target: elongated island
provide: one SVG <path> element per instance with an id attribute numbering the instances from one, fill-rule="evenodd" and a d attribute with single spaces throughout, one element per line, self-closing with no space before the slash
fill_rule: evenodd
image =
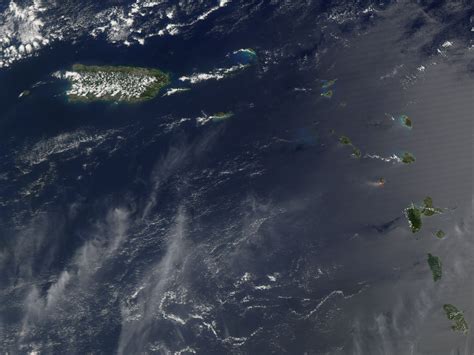
<path id="1" fill-rule="evenodd" d="M 442 263 L 440 258 L 429 253 L 427 261 L 430 268 L 432 272 L 434 282 L 435 281 L 436 282 L 442 279 Z"/>
<path id="2" fill-rule="evenodd" d="M 163 87 L 167 86 L 170 82 L 169 75 L 157 69 L 122 66 L 89 66 L 81 64 L 75 64 L 70 71 L 55 73 L 54 76 L 69 81 L 71 85 L 66 93 L 71 101 L 109 101 L 134 103 L 146 101 L 155 98 Z"/>

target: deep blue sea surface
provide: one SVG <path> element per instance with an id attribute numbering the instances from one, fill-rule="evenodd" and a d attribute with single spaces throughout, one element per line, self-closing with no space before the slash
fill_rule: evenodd
<path id="1" fill-rule="evenodd" d="M 0 71 L 0 352 L 40 354 L 283 354 L 469 354 L 472 336 L 453 333 L 441 307 L 445 303 L 455 303 L 472 323 L 472 128 L 473 56 L 466 30 L 472 9 L 463 2 L 384 3 L 252 1 L 208 4 L 167 1 L 139 9 L 145 14 L 134 22 L 144 25 L 142 32 L 129 30 L 131 44 L 113 40 L 113 32 L 90 36 L 97 20 L 127 14 L 133 3 L 100 4 L 83 2 L 83 14 L 74 10 L 81 2 L 68 2 L 43 12 L 70 16 L 71 28 L 33 56 L 18 60 Z M 137 104 L 106 102 L 72 102 L 67 99 L 68 82 L 52 77 L 53 72 L 69 70 L 74 63 L 158 68 L 170 74 L 172 82 L 153 100 Z M 403 209 L 420 202 L 428 195 L 445 213 L 424 219 L 421 233 L 411 233 Z M 151 35 L 142 46 L 132 41 L 133 36 L 157 32 L 165 18 L 184 24 L 178 34 Z M 443 258 L 443 280 L 435 284 L 425 259 L 428 251 Z M 198 73 L 212 74 L 241 64 L 246 66 L 225 76 L 193 83 L 184 79 Z M 12 20 L 20 31 L 23 22 L 0 5 L 2 29 Z M 351 156 L 352 148 L 338 143 L 343 134 L 362 152 L 360 160 Z M 417 162 L 405 166 L 392 156 L 412 151 Z M 222 123 L 204 120 L 220 111 L 234 114 Z M 413 119 L 413 129 L 404 128 L 397 118 L 404 113 Z M 45 17 L 42 32 L 57 30 Z M 190 88 L 186 92 L 164 95 L 170 88 Z M 448 234 L 442 241 L 433 236 L 440 228 Z M 247 55 L 240 49 L 253 49 L 257 57 Z M 17 2 L 22 9 L 30 3 Z"/>

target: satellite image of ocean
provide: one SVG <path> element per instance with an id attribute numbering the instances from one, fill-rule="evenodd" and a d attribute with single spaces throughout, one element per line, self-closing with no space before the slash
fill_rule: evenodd
<path id="1" fill-rule="evenodd" d="M 470 0 L 0 0 L 0 354 L 73 354 L 254 355 L 474 355 L 474 295 L 473 155 L 474 147 L 474 2 Z"/>

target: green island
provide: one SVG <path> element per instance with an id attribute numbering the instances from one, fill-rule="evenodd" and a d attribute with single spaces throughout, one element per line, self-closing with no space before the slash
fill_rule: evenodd
<path id="1" fill-rule="evenodd" d="M 342 136 L 339 138 L 339 142 L 344 145 L 352 145 L 352 143 L 350 139 L 346 136 Z"/>
<path id="2" fill-rule="evenodd" d="M 422 225 L 421 212 L 419 208 L 417 208 L 413 203 L 411 206 L 406 209 L 405 208 L 405 213 L 407 220 L 408 218 L 409 225 L 413 233 L 416 233 L 421 229 Z"/>
<path id="3" fill-rule="evenodd" d="M 428 197 L 425 198 L 423 202 L 424 204 L 423 208 L 421 212 L 424 216 L 432 216 L 436 214 L 440 214 L 442 213 L 442 209 L 434 207 L 432 198 L 428 196 Z"/>
<path id="4" fill-rule="evenodd" d="M 331 90 L 327 90 L 329 91 L 325 91 L 321 93 L 321 96 L 328 99 L 332 98 L 333 94 L 333 91 Z"/>
<path id="5" fill-rule="evenodd" d="M 215 114 L 208 117 L 213 121 L 211 122 L 219 122 L 224 121 L 232 117 L 233 117 L 234 113 L 232 112 L 219 112 Z"/>
<path id="6" fill-rule="evenodd" d="M 401 115 L 400 118 L 400 120 L 403 126 L 407 128 L 411 129 L 413 125 L 412 121 L 410 117 L 406 115 Z"/>
<path id="7" fill-rule="evenodd" d="M 439 239 L 443 239 L 446 235 L 446 233 L 442 230 L 438 230 L 435 234 L 435 236 Z"/>
<path id="8" fill-rule="evenodd" d="M 413 233 L 419 232 L 422 226 L 422 217 L 429 217 L 438 214 L 442 213 L 442 209 L 433 206 L 433 201 L 431 197 L 426 197 L 423 202 L 423 206 L 417 206 L 412 203 L 411 206 L 405 209 L 405 215 L 409 223 L 409 225 Z"/>
<path id="9" fill-rule="evenodd" d="M 362 156 L 361 150 L 355 147 L 353 147 L 353 149 L 352 156 L 358 159 L 360 159 Z"/>
<path id="10" fill-rule="evenodd" d="M 452 330 L 456 331 L 461 332 L 464 334 L 467 334 L 469 327 L 464 317 L 464 316 L 463 312 L 457 309 L 454 305 L 450 304 L 445 304 L 443 307 L 444 310 L 448 319 L 452 321 L 453 321 L 453 325 L 451 326 Z"/>
<path id="11" fill-rule="evenodd" d="M 442 264 L 440 258 L 432 255 L 429 252 L 427 261 L 430 268 L 433 276 L 433 280 L 436 282 L 441 279 L 442 275 Z"/>
<path id="12" fill-rule="evenodd" d="M 339 137 L 339 141 L 342 145 L 349 146 L 352 148 L 352 156 L 355 158 L 360 159 L 362 156 L 361 150 L 355 146 L 354 145 L 350 139 L 349 137 L 343 135 Z"/>
<path id="13" fill-rule="evenodd" d="M 416 159 L 415 159 L 414 155 L 408 152 L 405 152 L 401 158 L 401 161 L 405 164 L 409 164 L 414 163 Z"/>
<path id="14" fill-rule="evenodd" d="M 60 78 L 68 80 L 71 86 L 66 93 L 71 101 L 119 101 L 132 103 L 141 102 L 153 99 L 157 96 L 161 89 L 170 83 L 170 79 L 169 75 L 157 69 L 122 66 L 89 66 L 81 64 L 73 64 L 72 70 L 59 74 Z"/>
<path id="15" fill-rule="evenodd" d="M 336 82 L 337 80 L 338 79 L 335 79 L 331 80 L 321 80 L 321 97 L 328 99 L 330 99 L 332 98 L 334 94 L 334 90 L 332 88 Z"/>

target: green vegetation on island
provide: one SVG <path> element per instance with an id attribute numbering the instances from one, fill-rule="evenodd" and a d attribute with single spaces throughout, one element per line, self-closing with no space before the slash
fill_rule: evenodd
<path id="1" fill-rule="evenodd" d="M 338 79 L 334 79 L 332 80 L 321 80 L 321 95 L 323 98 L 330 99 L 333 97 L 334 91 L 333 87 L 335 84 L 337 80 Z"/>
<path id="2" fill-rule="evenodd" d="M 352 145 L 352 143 L 350 139 L 346 136 L 342 136 L 339 138 L 339 142 L 344 145 Z"/>
<path id="3" fill-rule="evenodd" d="M 405 164 L 409 164 L 414 163 L 416 159 L 415 159 L 414 155 L 408 152 L 405 152 L 401 158 L 401 161 Z"/>
<path id="4" fill-rule="evenodd" d="M 423 206 L 417 206 L 413 204 L 409 207 L 405 209 L 405 215 L 409 223 L 409 225 L 413 233 L 417 233 L 421 229 L 422 225 L 422 217 L 429 217 L 434 215 L 442 213 L 442 209 L 433 206 L 433 201 L 431 197 L 426 197 L 423 202 Z"/>
<path id="5" fill-rule="evenodd" d="M 332 98 L 333 94 L 333 91 L 332 90 L 328 90 L 323 92 L 322 91 L 321 96 L 328 99 Z"/>
<path id="6" fill-rule="evenodd" d="M 424 216 L 433 216 L 433 215 L 442 213 L 442 209 L 434 207 L 433 205 L 433 201 L 431 197 L 426 197 L 423 202 L 424 202 L 424 206 L 421 212 Z"/>
<path id="7" fill-rule="evenodd" d="M 443 239 L 446 235 L 446 233 L 442 230 L 438 230 L 435 234 L 435 236 L 439 239 Z"/>
<path id="8" fill-rule="evenodd" d="M 355 147 L 353 147 L 353 149 L 352 156 L 358 159 L 360 159 L 362 156 L 361 150 Z"/>
<path id="9" fill-rule="evenodd" d="M 409 225 L 413 233 L 417 233 L 421 228 L 422 227 L 421 212 L 419 208 L 418 208 L 413 204 L 405 210 L 405 214 L 407 219 L 408 219 Z"/>
<path id="10" fill-rule="evenodd" d="M 469 327 L 464 317 L 464 316 L 463 312 L 457 309 L 454 305 L 450 304 L 444 304 L 443 308 L 446 314 L 447 318 L 453 322 L 453 325 L 451 326 L 452 330 L 456 331 L 461 332 L 464 334 L 467 334 Z"/>
<path id="11" fill-rule="evenodd" d="M 441 279 L 442 275 L 442 264 L 440 258 L 432 255 L 433 254 L 428 254 L 428 258 L 427 261 L 432 273 L 433 277 L 433 279 L 435 282 Z"/>
<path id="12" fill-rule="evenodd" d="M 140 102 L 152 99 L 156 97 L 162 88 L 170 83 L 169 75 L 157 69 L 122 66 L 89 66 L 81 64 L 74 64 L 71 71 L 68 71 L 61 75 L 62 78 L 69 80 L 71 87 L 67 92 L 70 100 L 75 101 L 111 101 Z"/>
<path id="13" fill-rule="evenodd" d="M 350 139 L 349 137 L 343 135 L 339 137 L 339 141 L 342 145 L 346 146 L 350 146 L 352 149 L 352 153 L 351 155 L 355 158 L 360 159 L 362 156 L 361 150 L 355 146 L 354 145 Z"/>
<path id="14" fill-rule="evenodd" d="M 413 125 L 412 121 L 410 117 L 406 115 L 401 115 L 400 118 L 400 120 L 403 126 L 407 128 L 411 129 Z"/>
<path id="15" fill-rule="evenodd" d="M 210 116 L 210 119 L 214 122 L 219 122 L 224 121 L 232 117 L 233 117 L 234 113 L 232 112 L 219 112 L 215 114 Z"/>

